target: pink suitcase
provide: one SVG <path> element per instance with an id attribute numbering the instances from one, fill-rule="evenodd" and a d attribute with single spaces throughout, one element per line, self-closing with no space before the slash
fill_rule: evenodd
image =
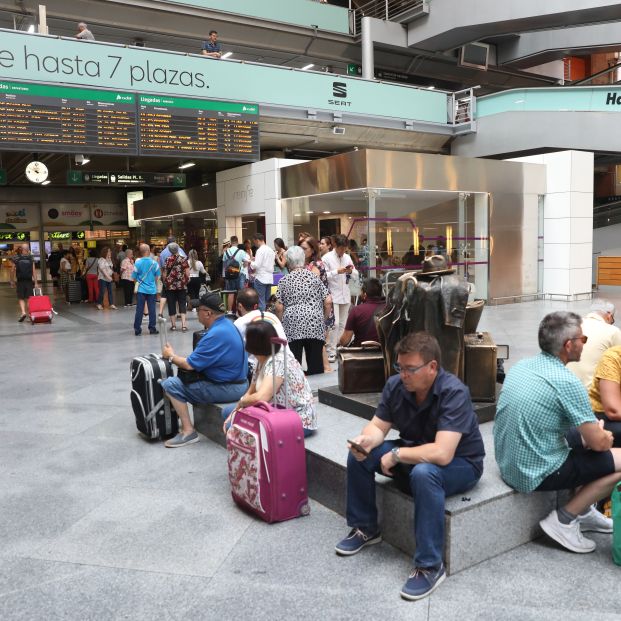
<path id="1" fill-rule="evenodd" d="M 254 513 L 268 523 L 282 521 L 310 514 L 308 498 L 303 423 L 295 410 L 277 408 L 265 402 L 259 402 L 253 406 L 242 409 L 235 413 L 227 437 L 228 467 L 233 499 L 240 506 Z M 287 342 L 279 339 L 279 343 Z"/>
<path id="2" fill-rule="evenodd" d="M 43 296 L 40 289 L 34 289 L 34 295 L 28 298 L 28 315 L 32 324 L 37 323 L 46 322 L 51 323 L 52 321 L 54 311 L 49 296 Z M 40 293 L 37 295 L 37 290 Z"/>

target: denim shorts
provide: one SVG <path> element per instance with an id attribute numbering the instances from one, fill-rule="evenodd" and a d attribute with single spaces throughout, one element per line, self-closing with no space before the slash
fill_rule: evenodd
<path id="1" fill-rule="evenodd" d="M 222 403 L 230 403 L 238 401 L 248 388 L 248 383 L 246 379 L 241 383 L 217 383 L 206 380 L 186 385 L 177 377 L 171 377 L 161 381 L 161 386 L 166 393 L 177 400 L 195 404 Z"/>

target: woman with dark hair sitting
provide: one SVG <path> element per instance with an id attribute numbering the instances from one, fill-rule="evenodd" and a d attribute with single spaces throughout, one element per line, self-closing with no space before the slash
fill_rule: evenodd
<path id="1" fill-rule="evenodd" d="M 280 344 L 273 345 L 276 353 L 273 360 L 271 338 L 278 336 L 273 324 L 267 321 L 254 321 L 247 325 L 245 350 L 256 357 L 257 361 L 252 380 L 248 390 L 235 405 L 223 409 L 222 415 L 225 419 L 224 426 L 225 433 L 230 425 L 233 413 L 241 408 L 253 405 L 260 401 L 273 402 L 275 405 L 295 410 L 301 418 L 305 437 L 311 435 L 317 428 L 317 416 L 314 408 L 312 391 L 300 365 L 290 351 L 282 348 Z M 287 359 L 286 402 L 285 394 L 284 355 Z M 274 383 L 274 366 L 276 378 Z"/>

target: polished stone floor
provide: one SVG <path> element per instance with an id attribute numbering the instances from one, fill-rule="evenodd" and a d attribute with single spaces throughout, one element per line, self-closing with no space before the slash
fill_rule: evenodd
<path id="1" fill-rule="evenodd" d="M 618 598 L 620 569 L 611 563 L 610 536 L 595 536 L 599 548 L 590 555 L 573 555 L 542 539 L 452 576 L 429 598 L 414 604 L 402 601 L 397 593 L 409 570 L 409 559 L 385 543 L 353 557 L 344 559 L 335 556 L 332 545 L 347 532 L 343 518 L 314 502 L 311 517 L 269 526 L 239 511 L 230 500 L 224 449 L 207 440 L 177 452 L 142 440 L 137 436 L 129 403 L 129 360 L 136 354 L 159 350 L 157 336 L 133 337 L 131 310 L 97 311 L 88 305 L 56 305 L 59 314 L 51 325 L 18 324 L 14 292 L 0 286 L 0 346 L 2 353 L 0 429 L 0 541 L 0 620 L 97 619 L 343 619 L 376 618 L 420 620 L 521 619 L 621 619 Z M 584 313 L 590 303 L 535 302 L 486 308 L 480 328 L 492 331 L 497 342 L 511 345 L 511 362 L 537 351 L 535 326 L 546 311 L 567 308 Z M 181 354 L 191 347 L 191 334 L 172 333 L 170 341 Z M 315 386 L 337 383 L 335 375 L 312 379 Z M 618 292 L 610 290 L 608 296 L 620 300 Z"/>

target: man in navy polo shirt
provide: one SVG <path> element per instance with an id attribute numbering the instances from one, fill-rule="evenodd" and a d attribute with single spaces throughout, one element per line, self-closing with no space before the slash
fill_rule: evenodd
<path id="1" fill-rule="evenodd" d="M 196 308 L 198 319 L 208 331 L 200 340 L 195 350 L 186 358 L 175 354 L 171 345 L 167 343 L 162 352 L 163 357 L 180 368 L 189 371 L 195 370 L 203 375 L 205 379 L 185 385 L 178 376 L 165 379 L 161 384 L 166 395 L 170 400 L 178 415 L 181 423 L 181 429 L 178 435 L 164 443 L 169 448 L 182 447 L 199 441 L 198 435 L 194 428 L 189 414 L 188 403 L 230 403 L 238 401 L 247 390 L 248 361 L 243 339 L 234 324 L 226 318 L 221 306 L 220 296 L 214 292 L 192 301 L 192 306 Z"/>
<path id="2" fill-rule="evenodd" d="M 218 40 L 218 32 L 212 29 L 209 33 L 209 39 L 203 42 L 202 55 L 212 58 L 217 59 L 221 59 L 221 46 Z"/>
<path id="3" fill-rule="evenodd" d="M 375 498 L 375 472 L 394 477 L 395 482 L 413 495 L 415 504 L 414 527 L 416 546 L 413 570 L 399 593 L 404 599 L 417 600 L 430 594 L 445 578 L 443 560 L 445 497 L 470 490 L 480 479 L 483 469 L 484 447 L 468 390 L 459 379 L 441 368 L 441 352 L 437 340 L 425 331 L 407 335 L 396 346 L 397 363 L 395 367 L 399 374 L 391 377 L 384 388 L 380 403 L 372 420 L 349 445 L 347 503 L 347 523 L 352 530 L 336 547 L 337 554 L 344 556 L 353 555 L 364 547 L 381 541 Z M 392 427 L 400 431 L 399 440 L 386 441 L 385 437 Z"/>

